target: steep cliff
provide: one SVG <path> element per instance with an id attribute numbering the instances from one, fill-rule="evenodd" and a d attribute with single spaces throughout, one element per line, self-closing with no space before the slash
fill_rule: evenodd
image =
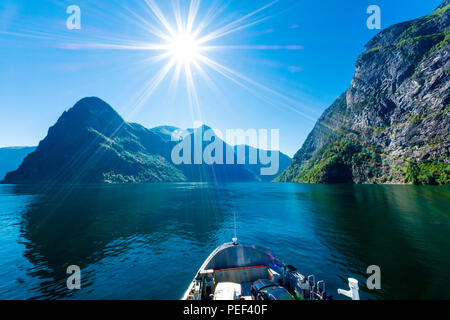
<path id="1" fill-rule="evenodd" d="M 450 131 L 449 113 L 450 109 L 450 0 L 446 0 L 431 14 L 421 18 L 392 26 L 379 33 L 366 46 L 366 50 L 356 61 L 356 71 L 350 87 L 333 105 L 324 112 L 302 147 L 294 157 L 290 167 L 279 176 L 278 181 L 284 181 L 316 183 L 393 183 L 446 184 L 450 183 L 450 139 L 448 135 Z"/>

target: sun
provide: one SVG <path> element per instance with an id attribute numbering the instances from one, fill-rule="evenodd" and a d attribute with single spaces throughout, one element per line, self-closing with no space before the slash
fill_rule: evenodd
<path id="1" fill-rule="evenodd" d="M 280 0 L 264 0 L 264 2 L 271 1 L 260 7 L 235 19 L 233 15 L 222 19 L 219 14 L 227 8 L 216 4 L 211 5 L 209 9 L 200 10 L 200 4 L 205 0 L 173 0 L 169 1 L 145 0 L 143 7 L 144 16 L 128 8 L 124 8 L 132 15 L 134 21 L 147 35 L 144 40 L 129 39 L 124 37 L 103 40 L 99 43 L 99 39 L 91 39 L 87 42 L 64 44 L 64 48 L 77 49 L 132 50 L 142 50 L 150 53 L 142 62 L 144 68 L 150 66 L 151 71 L 155 72 L 136 94 L 134 112 L 143 106 L 165 80 L 170 81 L 168 88 L 173 94 L 184 77 L 187 91 L 187 101 L 192 118 L 201 119 L 200 99 L 197 90 L 197 82 L 202 81 L 201 86 L 205 85 L 212 91 L 222 94 L 222 90 L 217 85 L 216 76 L 229 81 L 245 90 L 249 91 L 260 99 L 278 106 L 283 106 L 295 111 L 297 107 L 303 107 L 297 100 L 289 97 L 225 64 L 220 63 L 216 58 L 231 50 L 238 51 L 261 50 L 301 50 L 302 46 L 290 45 L 228 44 L 234 34 L 263 22 L 282 12 L 269 14 L 269 9 L 277 4 Z M 173 18 L 166 16 L 157 3 L 171 2 L 172 6 Z M 160 63 L 160 68 L 156 70 L 152 66 Z M 172 74 L 172 79 L 168 80 L 170 74 Z"/>
<path id="2" fill-rule="evenodd" d="M 196 62 L 200 56 L 200 52 L 202 48 L 199 43 L 198 39 L 196 39 L 194 35 L 190 34 L 186 31 L 183 31 L 176 35 L 169 41 L 167 49 L 169 54 L 177 63 L 186 65 Z"/>

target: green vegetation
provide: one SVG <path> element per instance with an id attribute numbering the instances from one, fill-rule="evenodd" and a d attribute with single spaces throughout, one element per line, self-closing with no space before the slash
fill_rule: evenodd
<path id="1" fill-rule="evenodd" d="M 407 123 L 418 124 L 426 117 L 424 115 L 420 115 L 414 114 L 416 115 L 413 115 L 411 119 L 407 121 Z"/>
<path id="2" fill-rule="evenodd" d="M 397 48 L 399 48 L 405 45 L 409 45 L 420 42 L 425 41 L 427 41 L 440 42 L 444 40 L 446 36 L 445 33 L 434 33 L 436 34 L 427 35 L 423 35 L 411 38 L 404 39 L 396 43 Z"/>
<path id="3" fill-rule="evenodd" d="M 349 183 L 353 182 L 352 168 L 360 168 L 365 176 L 366 174 L 371 180 L 379 175 L 379 171 L 377 168 L 381 165 L 380 151 L 375 147 L 364 148 L 361 144 L 348 138 L 342 138 L 326 145 L 315 155 L 311 159 L 302 169 L 294 182 L 319 183 Z"/>
<path id="4" fill-rule="evenodd" d="M 424 17 L 415 20 L 413 24 L 401 34 L 399 38 L 402 39 L 414 37 L 416 34 L 420 33 L 423 28 L 426 24 L 432 23 L 436 20 L 441 18 L 442 14 L 446 12 L 450 7 L 450 5 L 447 5 L 447 6 L 435 11 L 428 15 Z"/>
<path id="5" fill-rule="evenodd" d="M 406 169 L 405 179 L 407 183 L 412 183 L 416 185 L 443 185 L 450 184 L 450 164 L 442 162 L 436 161 L 434 162 L 425 162 L 421 163 L 409 162 Z"/>
<path id="6" fill-rule="evenodd" d="M 435 16 L 437 16 L 441 15 L 446 12 L 446 11 L 450 9 L 450 5 L 448 5 L 440 9 L 435 11 L 429 15 L 430 17 Z"/>
<path id="7" fill-rule="evenodd" d="M 363 55 L 368 54 L 372 52 L 374 52 L 379 50 L 383 48 L 383 46 L 379 46 L 368 50 L 363 53 Z"/>
<path id="8" fill-rule="evenodd" d="M 287 169 L 299 172 L 294 181 L 300 183 L 354 183 L 358 175 L 365 176 L 370 183 L 383 183 L 391 180 L 393 174 L 400 177 L 404 176 L 404 182 L 419 185 L 445 185 L 450 184 L 450 164 L 439 161 L 427 161 L 419 163 L 408 161 L 406 167 L 399 167 L 391 164 L 393 170 L 398 170 L 395 172 L 383 172 L 381 168 L 383 167 L 381 158 L 382 152 L 379 148 L 362 146 L 361 144 L 348 138 L 342 138 L 328 144 L 312 157 L 308 163 L 301 168 L 292 168 Z M 288 175 L 292 176 L 293 172 Z"/>

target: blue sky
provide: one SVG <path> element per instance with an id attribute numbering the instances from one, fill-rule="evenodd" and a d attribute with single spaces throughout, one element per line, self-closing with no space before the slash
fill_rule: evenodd
<path id="1" fill-rule="evenodd" d="M 354 63 L 366 44 L 379 31 L 366 28 L 367 6 L 374 4 L 381 8 L 382 28 L 428 14 L 440 4 L 440 0 L 350 0 L 318 1 L 281 0 L 251 17 L 249 22 L 261 21 L 214 40 L 207 44 L 229 48 L 218 48 L 204 53 L 207 57 L 240 74 L 243 78 L 232 77 L 240 84 L 223 76 L 199 62 L 200 68 L 207 73 L 214 85 L 210 86 L 197 70 L 192 73 L 198 98 L 198 109 L 193 112 L 189 104 L 188 88 L 182 76 L 177 87 L 171 86 L 173 69 L 151 95 L 139 104 L 138 93 L 151 86 L 151 79 L 165 66 L 164 62 L 154 63 L 151 59 L 157 53 L 144 50 L 115 50 L 89 45 L 111 43 L 153 43 L 157 40 L 131 12 L 135 12 L 147 22 L 162 29 L 155 17 L 148 14 L 143 1 L 127 1 L 128 11 L 124 6 L 124 1 L 114 0 L 76 1 L 45 1 L 3 0 L 0 4 L 0 147 L 34 145 L 44 138 L 49 127 L 54 124 L 63 111 L 68 109 L 85 96 L 97 96 L 108 102 L 128 121 L 137 122 L 149 128 L 160 125 L 171 125 L 183 128 L 192 127 L 194 121 L 201 121 L 217 129 L 280 129 L 280 149 L 291 156 L 299 149 L 319 116 L 336 98 L 348 88 L 354 72 Z M 205 35 L 272 2 L 261 0 L 232 0 L 224 1 L 202 0 L 196 22 L 206 17 L 211 6 L 222 10 L 203 31 Z M 66 25 L 66 8 L 73 3 L 81 8 L 81 30 L 67 30 Z M 170 0 L 155 0 L 171 25 L 175 24 Z M 185 10 L 189 0 L 179 0 L 182 14 Z M 83 44 L 74 48 L 73 44 Z"/>

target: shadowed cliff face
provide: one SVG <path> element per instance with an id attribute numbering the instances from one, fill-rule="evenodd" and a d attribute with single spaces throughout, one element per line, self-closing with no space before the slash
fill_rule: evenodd
<path id="1" fill-rule="evenodd" d="M 450 108 L 450 60 L 450 2 L 446 0 L 431 14 L 421 18 L 391 26 L 374 37 L 366 46 L 366 50 L 357 60 L 355 74 L 350 87 L 322 116 L 300 150 L 295 156 L 291 165 L 278 179 L 281 181 L 328 183 L 344 182 L 361 183 L 403 183 L 448 184 L 450 180 L 450 160 L 449 156 L 450 140 L 447 135 L 450 130 L 449 112 Z"/>

